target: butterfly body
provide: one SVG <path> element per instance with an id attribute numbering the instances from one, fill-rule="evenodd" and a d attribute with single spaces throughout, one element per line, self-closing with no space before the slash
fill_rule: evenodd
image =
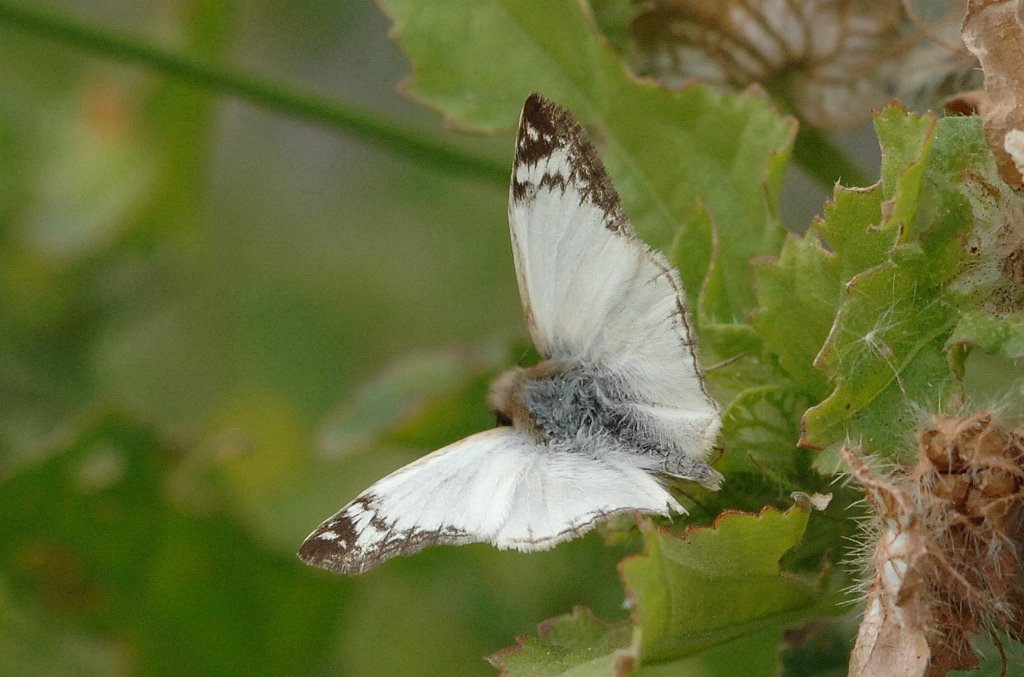
<path id="1" fill-rule="evenodd" d="M 314 530 L 298 553 L 308 563 L 342 573 L 360 573 L 395 555 L 411 554 L 435 544 L 490 543 L 501 549 L 541 550 L 589 531 L 598 521 L 623 512 L 686 513 L 664 485 L 666 478 L 684 478 L 717 489 L 722 477 L 704 461 L 720 427 L 719 408 L 707 392 L 694 354 L 694 343 L 679 275 L 666 259 L 637 238 L 600 159 L 581 128 L 569 112 L 535 94 L 526 101 L 520 123 L 510 189 L 509 220 L 518 285 L 532 339 L 542 359 L 536 366 L 513 368 L 496 378 L 487 401 L 505 425 L 466 438 L 413 462 L 378 481 Z"/>
<path id="2" fill-rule="evenodd" d="M 638 465 L 647 471 L 695 481 L 714 489 L 720 485 L 720 476 L 702 462 L 693 462 L 684 450 L 701 442 L 713 422 L 699 416 L 687 434 L 681 436 L 679 431 L 660 429 L 658 419 L 646 414 L 636 406 L 637 399 L 626 382 L 600 366 L 549 360 L 530 367 L 512 369 L 499 376 L 492 385 L 488 403 L 498 416 L 499 421 L 514 427 L 537 444 L 555 447 L 561 442 L 584 453 L 593 448 L 602 449 L 612 445 L 620 445 L 632 451 Z"/>

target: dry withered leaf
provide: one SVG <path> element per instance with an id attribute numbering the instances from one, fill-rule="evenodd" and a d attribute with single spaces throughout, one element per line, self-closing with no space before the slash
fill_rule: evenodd
<path id="1" fill-rule="evenodd" d="M 959 29 L 967 0 L 938 0 L 927 5 L 926 17 L 919 16 L 910 0 L 648 0 L 639 3 L 631 25 L 632 64 L 640 74 L 650 76 L 673 88 L 691 78 L 740 90 L 757 83 L 788 105 L 802 121 L 823 129 L 839 129 L 861 123 L 894 96 L 917 109 L 941 108 L 952 95 L 981 87 L 976 60 L 960 43 Z M 951 105 L 965 111 L 972 106 L 958 99 Z"/>
<path id="2" fill-rule="evenodd" d="M 643 4 L 630 28 L 638 49 L 637 70 L 672 86 L 690 78 L 740 89 L 757 82 L 789 101 L 800 117 L 817 127 L 836 128 L 858 123 L 890 98 L 887 67 L 892 56 L 905 50 L 899 40 L 900 6 L 891 0 L 684 0 L 652 0 Z"/>
<path id="3" fill-rule="evenodd" d="M 898 483 L 878 476 L 851 449 L 843 449 L 842 453 L 855 479 L 864 486 L 869 501 L 877 509 L 881 524 L 871 559 L 875 574 L 868 588 L 865 613 L 861 622 L 855 647 L 851 655 L 849 674 L 853 677 L 867 677 L 871 675 L 906 675 L 910 677 L 924 675 L 931 655 L 926 635 L 928 623 L 927 608 L 922 599 L 921 567 L 919 562 L 926 554 L 924 538 L 911 497 Z"/>
<path id="4" fill-rule="evenodd" d="M 964 43 L 980 62 L 984 73 L 984 85 L 987 96 L 987 104 L 984 111 L 984 123 L 987 142 L 996 157 L 1001 177 L 1010 185 L 1020 188 L 1022 184 L 1022 174 L 1010 153 L 1005 149 L 1005 136 L 1013 129 L 1024 129 L 1024 27 L 1021 15 L 1022 10 L 1020 0 L 970 0 L 962 30 Z"/>
<path id="5" fill-rule="evenodd" d="M 873 470 L 851 450 L 843 450 L 853 478 L 864 486 L 867 499 L 877 512 L 876 536 L 870 557 L 873 574 L 867 590 L 867 606 L 851 661 L 850 675 L 855 677 L 898 675 L 941 676 L 951 670 L 972 668 L 978 664 L 970 639 L 981 632 L 1007 632 L 1014 637 L 1021 637 L 1024 595 L 1024 427 L 1009 431 L 992 413 L 983 411 L 968 418 L 937 417 L 919 434 L 919 462 L 912 468 L 884 474 Z"/>
<path id="6" fill-rule="evenodd" d="M 1012 129 L 1005 134 L 1004 141 L 1004 149 L 1010 157 L 1018 171 L 1024 176 L 1024 130 L 1018 129 Z"/>

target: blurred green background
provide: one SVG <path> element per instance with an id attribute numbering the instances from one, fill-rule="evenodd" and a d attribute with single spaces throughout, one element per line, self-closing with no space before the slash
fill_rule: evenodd
<path id="1" fill-rule="evenodd" d="M 510 256 L 504 182 L 448 174 L 332 131 L 195 89 L 133 65 L 114 63 L 0 24 L 0 674 L 107 675 L 146 674 L 489 674 L 483 657 L 534 631 L 536 621 L 586 603 L 607 619 L 625 617 L 615 565 L 626 550 L 605 547 L 598 535 L 529 557 L 479 546 L 435 549 L 352 580 L 304 567 L 293 554 L 308 532 L 377 477 L 434 447 L 494 423 L 481 397 L 490 367 L 516 359 L 508 342 L 525 338 Z M 511 138 L 467 140 L 444 131 L 438 116 L 399 97 L 394 89 L 409 66 L 387 39 L 388 21 L 369 0 L 246 3 L 223 0 L 78 0 L 41 6 L 224 67 L 249 71 L 373 110 L 502 163 L 510 161 Z M 389 382 L 368 391 L 361 385 L 384 371 L 399 385 L 418 377 L 425 391 L 444 390 L 437 402 L 473 401 L 475 405 L 436 412 L 387 442 L 349 434 L 352 425 L 375 429 L 372 417 L 391 396 Z"/>

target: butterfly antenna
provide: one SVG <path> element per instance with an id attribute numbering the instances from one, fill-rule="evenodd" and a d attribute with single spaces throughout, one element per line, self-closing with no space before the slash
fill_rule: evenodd
<path id="1" fill-rule="evenodd" d="M 678 485 L 674 485 L 674 487 L 678 493 L 687 498 L 691 503 L 702 511 L 707 515 L 711 515 L 712 513 L 708 506 L 704 503 L 703 503 L 690 493 L 684 488 L 679 487 Z"/>
<path id="2" fill-rule="evenodd" d="M 742 352 L 713 365 L 704 368 L 705 373 L 711 372 L 729 365 L 741 359 L 749 356 L 748 353 Z"/>

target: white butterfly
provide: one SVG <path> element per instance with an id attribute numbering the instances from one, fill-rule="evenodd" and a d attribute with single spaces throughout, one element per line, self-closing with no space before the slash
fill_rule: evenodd
<path id="1" fill-rule="evenodd" d="M 666 478 L 686 478 L 717 489 L 722 477 L 704 462 L 720 427 L 718 408 L 706 390 L 698 365 L 679 276 L 663 255 L 648 248 L 634 233 L 604 168 L 578 122 L 565 110 L 535 93 L 527 99 L 520 122 L 510 192 L 509 221 L 519 288 L 532 338 L 543 360 L 535 366 L 508 370 L 493 383 L 488 401 L 505 426 L 470 436 L 407 465 L 374 484 L 318 527 L 304 542 L 298 554 L 307 563 L 342 573 L 360 573 L 395 555 L 409 555 L 431 545 L 488 542 L 502 549 L 543 550 L 589 531 L 599 520 L 628 511 L 664 514 L 686 512 L 661 483 Z"/>

